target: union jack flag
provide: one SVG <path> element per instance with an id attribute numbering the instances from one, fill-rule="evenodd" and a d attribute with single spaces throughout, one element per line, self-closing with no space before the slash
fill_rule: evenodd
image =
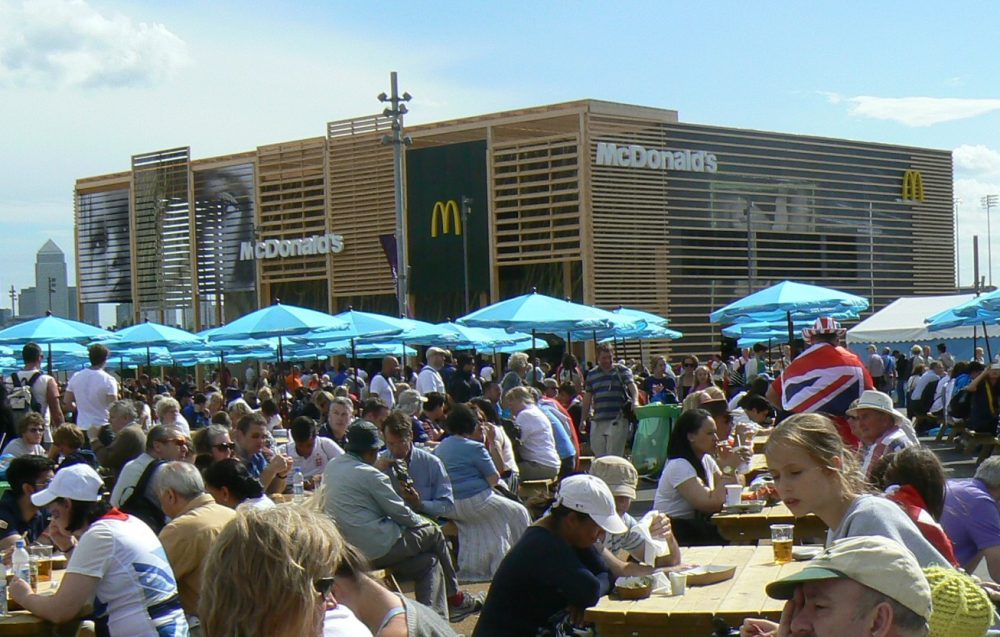
<path id="1" fill-rule="evenodd" d="M 818 343 L 808 348 L 791 363 L 773 384 L 774 390 L 780 393 L 782 406 L 785 411 L 797 413 L 822 412 L 835 416 L 843 417 L 852 402 L 860 397 L 864 389 L 873 389 L 872 378 L 857 356 L 843 348 L 824 343 Z"/>

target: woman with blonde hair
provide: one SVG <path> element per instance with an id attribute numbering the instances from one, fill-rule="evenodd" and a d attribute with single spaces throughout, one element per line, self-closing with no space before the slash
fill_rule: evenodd
<path id="1" fill-rule="evenodd" d="M 798 414 L 785 420 L 774 429 L 765 448 L 765 453 L 778 495 L 797 518 L 813 513 L 828 526 L 827 543 L 843 538 L 858 536 L 882 536 L 895 540 L 908 548 L 923 567 L 935 565 L 949 566 L 949 562 L 929 543 L 910 519 L 895 503 L 884 497 L 870 493 L 861 473 L 857 457 L 845 445 L 833 422 L 821 414 Z"/>
<path id="2" fill-rule="evenodd" d="M 331 519 L 319 512 L 293 505 L 283 505 L 275 508 L 242 510 L 222 531 L 213 544 L 205 561 L 205 572 L 212 575 L 204 579 L 199 614 L 206 637 L 321 637 L 326 629 L 331 634 L 353 637 L 370 634 L 344 605 L 337 605 L 332 593 L 335 574 L 344 553 L 344 542 Z"/>

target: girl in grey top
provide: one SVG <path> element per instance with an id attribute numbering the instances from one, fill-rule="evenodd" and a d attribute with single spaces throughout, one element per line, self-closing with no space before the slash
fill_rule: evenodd
<path id="1" fill-rule="evenodd" d="M 836 427 L 830 419 L 818 414 L 800 414 L 788 418 L 775 428 L 768 441 L 765 452 L 778 495 L 797 518 L 812 513 L 821 519 L 829 529 L 827 541 L 856 536 L 881 536 L 890 538 L 907 547 L 914 555 L 922 567 L 935 565 L 950 567 L 949 562 L 927 541 L 913 522 L 894 502 L 880 496 L 872 495 L 860 472 L 856 455 L 845 447 Z"/>

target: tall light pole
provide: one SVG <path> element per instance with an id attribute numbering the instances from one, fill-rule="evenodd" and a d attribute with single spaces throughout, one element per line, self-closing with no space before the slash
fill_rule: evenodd
<path id="1" fill-rule="evenodd" d="M 48 304 L 47 309 L 51 312 L 52 306 L 51 300 L 52 298 L 52 294 L 56 292 L 56 281 L 55 277 L 48 277 Z"/>
<path id="2" fill-rule="evenodd" d="M 963 201 L 959 198 L 955 197 L 953 200 L 954 215 L 955 235 L 955 247 L 956 269 L 956 289 L 960 289 L 960 249 L 959 226 L 959 206 Z"/>
<path id="3" fill-rule="evenodd" d="M 1000 196 L 993 194 L 989 194 L 982 197 L 981 202 L 982 207 L 986 209 L 987 231 L 988 263 L 988 282 L 991 287 L 992 285 L 992 240 L 990 218 L 991 207 L 997 206 L 1000 201 Z"/>
<path id="4" fill-rule="evenodd" d="M 393 145 L 394 157 L 394 187 L 396 203 L 396 273 L 398 312 L 400 316 L 407 317 L 408 271 L 405 226 L 405 207 L 403 185 L 403 162 L 404 146 L 410 145 L 413 141 L 410 137 L 403 135 L 403 117 L 408 111 L 405 103 L 411 99 L 411 95 L 405 91 L 400 97 L 398 90 L 397 74 L 394 70 L 390 76 L 391 94 L 381 93 L 378 97 L 379 101 L 390 104 L 382 113 L 391 119 L 392 134 L 383 137 L 382 144 Z"/>

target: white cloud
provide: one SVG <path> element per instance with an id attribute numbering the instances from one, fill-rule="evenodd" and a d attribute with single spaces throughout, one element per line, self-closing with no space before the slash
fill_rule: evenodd
<path id="1" fill-rule="evenodd" d="M 82 0 L 0 0 L 0 85 L 50 88 L 54 86 L 113 87 L 150 85 L 169 77 L 179 68 L 188 62 L 188 48 L 186 43 L 162 24 L 139 22 L 120 14 L 104 15 Z"/>
<path id="2" fill-rule="evenodd" d="M 984 145 L 962 145 L 953 150 L 953 158 L 956 171 L 984 176 L 1000 182 L 1000 151 L 994 150 Z"/>
<path id="3" fill-rule="evenodd" d="M 835 93 L 821 92 L 831 103 L 848 103 L 849 114 L 860 117 L 897 122 L 910 127 L 925 127 L 940 123 L 976 117 L 1000 109 L 1000 99 L 948 98 L 925 97 L 915 96 L 909 97 L 843 96 Z"/>

